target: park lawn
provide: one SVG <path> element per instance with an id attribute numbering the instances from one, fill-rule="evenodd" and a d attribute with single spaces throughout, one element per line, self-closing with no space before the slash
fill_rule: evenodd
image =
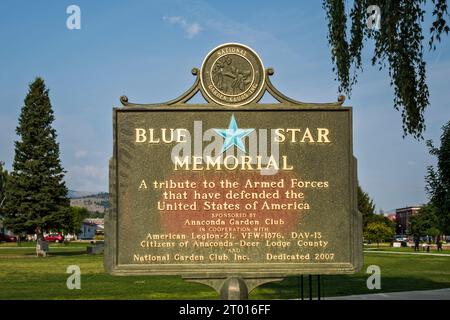
<path id="1" fill-rule="evenodd" d="M 374 248 L 387 247 L 391 247 L 391 243 L 387 242 L 383 242 L 381 243 L 377 243 L 379 244 L 375 243 L 365 244 L 364 246 L 365 250 L 367 248 Z"/>
<path id="2" fill-rule="evenodd" d="M 402 247 L 398 248 L 390 247 L 383 247 L 377 248 L 372 247 L 370 248 L 364 248 L 364 250 L 371 251 L 381 251 L 400 252 L 415 253 L 413 247 Z M 431 252 L 426 252 L 426 250 L 424 251 L 420 246 L 420 251 L 417 253 L 423 253 L 428 254 L 426 253 L 437 254 L 445 254 L 450 255 L 450 250 L 446 250 L 440 251 L 439 252 L 435 249 L 434 248 L 429 251 Z"/>
<path id="3" fill-rule="evenodd" d="M 180 277 L 170 276 L 149 276 L 115 277 L 105 274 L 103 267 L 103 256 L 86 255 L 85 246 L 52 246 L 48 258 L 38 258 L 34 256 L 34 248 L 0 248 L 0 299 L 217 299 L 218 295 L 207 286 L 183 281 Z M 450 257 L 401 255 L 376 253 L 365 253 L 364 266 L 361 272 L 354 275 L 332 276 L 322 276 L 322 292 L 327 296 L 418 290 L 436 289 L 450 287 Z M 299 297 L 299 277 L 289 277 L 282 281 L 264 285 L 254 290 L 250 295 L 250 299 L 294 299 Z M 368 276 L 365 272 L 368 265 L 378 265 L 381 269 L 381 290 L 368 290 L 365 284 Z M 78 265 L 81 270 L 81 290 L 68 290 L 66 286 L 67 275 L 66 270 L 69 265 Z M 313 289 L 315 294 L 317 286 L 314 282 Z M 305 277 L 305 289 L 307 289 L 307 277 Z"/>
<path id="4" fill-rule="evenodd" d="M 328 297 L 335 296 L 389 292 L 427 290 L 446 288 L 450 288 L 450 257 L 414 255 L 401 255 L 364 252 L 364 265 L 360 272 L 353 275 L 343 275 L 321 276 L 322 286 L 322 296 Z M 288 299 L 298 297 L 298 277 L 287 277 L 278 287 L 273 284 L 269 284 L 259 288 L 258 298 L 262 298 L 273 299 L 273 291 L 278 291 L 278 297 L 282 299 Z M 369 275 L 366 272 L 368 265 L 376 265 L 380 267 L 381 271 L 381 290 L 369 290 L 365 284 Z M 313 276 L 313 296 L 316 296 L 316 289 L 317 285 Z M 304 279 L 305 293 L 305 297 L 307 294 L 307 276 Z"/>
<path id="5" fill-rule="evenodd" d="M 86 248 L 87 244 L 89 246 L 91 241 L 85 240 L 81 241 L 73 241 L 66 243 L 68 244 L 61 243 L 57 243 L 53 242 L 49 243 L 50 250 L 52 248 Z M 24 242 L 19 242 L 21 243 L 13 242 L 4 242 L 0 243 L 0 249 L 5 248 L 35 248 L 36 246 L 36 242 L 32 241 L 28 241 Z"/>

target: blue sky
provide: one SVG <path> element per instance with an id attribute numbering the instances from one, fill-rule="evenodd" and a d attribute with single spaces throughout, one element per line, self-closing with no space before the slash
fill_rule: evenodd
<path id="1" fill-rule="evenodd" d="M 67 171 L 66 180 L 70 189 L 89 191 L 106 191 L 108 182 L 107 165 L 112 149 L 112 106 L 119 106 L 119 96 L 125 94 L 134 102 L 160 102 L 172 99 L 188 89 L 194 80 L 190 73 L 191 67 L 199 67 L 205 55 L 214 47 L 224 42 L 238 42 L 246 44 L 259 53 L 266 67 L 273 67 L 275 71 L 272 81 L 285 94 L 298 100 L 309 102 L 323 102 L 334 101 L 338 94 L 326 38 L 327 28 L 321 1 L 237 1 L 233 3 L 227 1 L 44 1 L 1 0 L 0 40 L 2 44 L 0 51 L 0 159 L 11 169 L 14 154 L 15 126 L 29 83 L 37 76 L 43 77 L 49 89 L 56 119 L 54 124 L 61 147 L 62 164 Z M 393 91 L 386 72 L 370 65 L 371 44 L 364 55 L 365 66 L 351 97 L 344 105 L 354 106 L 354 152 L 358 160 L 358 172 L 360 183 L 375 201 L 378 209 L 389 210 L 398 207 L 426 202 L 424 177 L 428 166 L 436 163 L 428 153 L 424 141 L 417 141 L 409 137 L 403 139 L 400 113 L 392 108 Z M 449 91 L 450 69 L 450 40 L 446 36 L 436 52 L 426 52 L 427 74 L 432 103 L 426 112 L 426 126 L 425 139 L 432 139 L 438 144 L 442 126 L 450 119 L 450 95 Z M 67 8 L 71 3 L 81 7 L 81 30 L 66 29 Z M 428 17 L 425 23 L 428 27 L 431 21 Z"/>

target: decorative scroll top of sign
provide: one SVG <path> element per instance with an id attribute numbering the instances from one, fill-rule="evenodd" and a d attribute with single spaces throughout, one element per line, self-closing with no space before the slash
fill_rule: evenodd
<path id="1" fill-rule="evenodd" d="M 188 102 L 199 91 L 209 104 L 230 107 L 237 107 L 258 102 L 266 92 L 270 93 L 277 101 L 285 105 L 292 105 L 309 107 L 320 106 L 340 106 L 344 103 L 345 97 L 341 94 L 336 102 L 326 103 L 307 103 L 295 100 L 288 97 L 283 94 L 274 87 L 269 78 L 275 71 L 271 68 L 265 69 L 261 60 L 257 53 L 250 48 L 242 44 L 236 43 L 227 43 L 219 46 L 214 49 L 208 54 L 204 60 L 200 70 L 196 68 L 192 68 L 192 74 L 196 77 L 196 81 L 190 89 L 178 98 L 163 103 L 141 104 L 128 102 L 128 96 L 121 96 L 120 101 L 124 106 L 133 107 L 147 107 L 165 105 L 182 105 Z"/>

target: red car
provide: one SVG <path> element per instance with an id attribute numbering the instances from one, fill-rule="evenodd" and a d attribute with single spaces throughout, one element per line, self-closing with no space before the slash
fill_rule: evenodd
<path id="1" fill-rule="evenodd" d="M 15 242 L 17 241 L 17 237 L 8 235 L 0 234 L 0 242 Z"/>
<path id="2" fill-rule="evenodd" d="M 57 233 L 55 234 L 50 234 L 44 237 L 44 240 L 50 242 L 55 242 L 57 243 L 65 241 L 63 235 Z"/>

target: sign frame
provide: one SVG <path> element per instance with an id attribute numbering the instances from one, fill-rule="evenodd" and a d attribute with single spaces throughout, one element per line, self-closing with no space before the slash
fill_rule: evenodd
<path id="1" fill-rule="evenodd" d="M 274 87 L 269 78 L 275 73 L 272 68 L 265 69 L 264 85 L 255 98 L 246 104 L 237 106 L 221 105 L 210 98 L 202 84 L 200 69 L 194 68 L 191 73 L 196 77 L 194 85 L 185 93 L 178 98 L 164 103 L 152 104 L 142 104 L 130 103 L 125 95 L 119 99 L 124 107 L 117 107 L 113 109 L 113 154 L 109 164 L 110 209 L 105 218 L 105 247 L 104 266 L 106 271 L 113 275 L 179 275 L 189 278 L 213 279 L 230 277 L 253 278 L 276 278 L 304 274 L 351 274 L 360 270 L 363 262 L 362 251 L 362 217 L 357 208 L 357 161 L 353 154 L 352 108 L 342 106 L 345 100 L 344 96 L 339 96 L 338 101 L 330 103 L 306 103 L 294 100 L 285 96 Z M 345 113 L 348 118 L 349 129 L 348 146 L 350 151 L 348 167 L 349 171 L 349 202 L 351 207 L 349 236 L 350 250 L 350 260 L 346 263 L 289 263 L 285 262 L 269 263 L 221 263 L 199 264 L 118 264 L 119 242 L 118 234 L 119 226 L 119 200 L 120 186 L 118 182 L 118 145 L 117 118 L 120 113 L 183 112 L 187 111 L 236 112 L 244 111 L 249 112 L 286 111 L 294 113 L 311 112 Z M 186 104 L 199 91 L 206 100 L 207 104 Z M 279 103 L 264 104 L 259 102 L 265 93 L 272 95 Z"/>

